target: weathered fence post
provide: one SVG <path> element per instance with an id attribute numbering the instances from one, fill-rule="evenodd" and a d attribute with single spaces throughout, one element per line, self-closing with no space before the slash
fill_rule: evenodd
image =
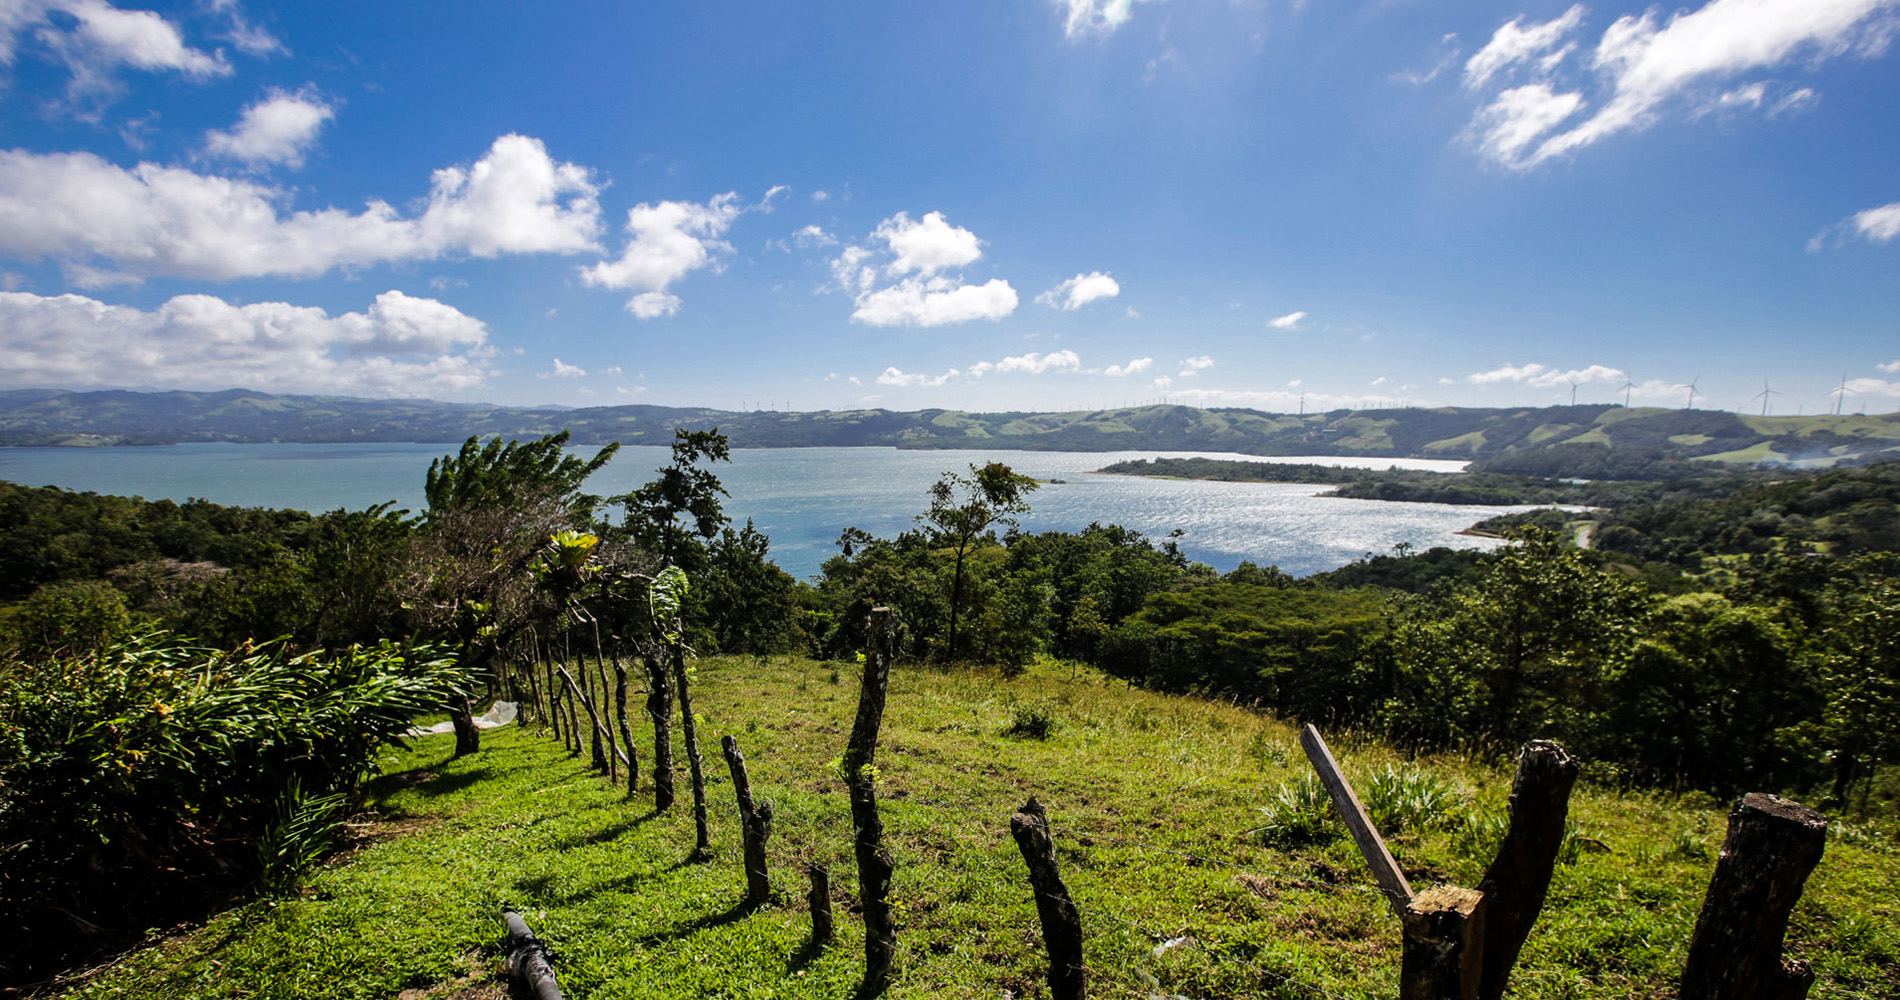
<path id="1" fill-rule="evenodd" d="M 1322 783 L 1326 788 L 1338 813 L 1371 869 L 1394 914 L 1402 917 L 1414 894 L 1409 882 L 1387 849 L 1353 790 L 1344 777 L 1325 742 L 1315 727 L 1309 724 L 1302 728 L 1300 738 L 1302 746 Z"/>
<path id="2" fill-rule="evenodd" d="M 646 656 L 644 662 L 648 677 L 648 694 L 646 706 L 654 728 L 654 789 L 656 810 L 667 810 L 674 803 L 674 764 L 671 739 L 671 722 L 672 700 L 670 682 L 665 665 L 656 656 Z"/>
<path id="3" fill-rule="evenodd" d="M 1429 888 L 1412 899 L 1402 914 L 1401 1000 L 1477 1000 L 1481 980 L 1485 916 L 1485 897 L 1479 891 L 1451 886 Z"/>
<path id="4" fill-rule="evenodd" d="M 1317 729 L 1310 724 L 1302 727 L 1301 744 L 1394 912 L 1402 922 L 1401 1000 L 1478 1000 L 1484 948 L 1484 894 L 1475 890 L 1443 885 L 1415 895 L 1408 880 L 1391 855 Z"/>
<path id="5" fill-rule="evenodd" d="M 579 692 L 575 681 L 564 668 L 560 668 L 560 676 L 567 686 L 571 694 L 579 698 L 582 704 L 586 709 L 593 726 L 594 744 L 596 754 L 600 753 L 600 739 L 605 730 L 601 719 L 592 702 Z M 603 758 L 606 764 L 605 769 L 610 777 L 610 782 L 617 782 L 617 771 L 614 765 L 614 757 L 608 756 Z M 598 761 L 594 767 L 600 768 Z M 611 750 L 611 740 L 609 746 Z"/>
<path id="6" fill-rule="evenodd" d="M 1082 954 L 1082 930 L 1079 914 L 1059 873 L 1050 829 L 1044 807 L 1032 796 L 1011 819 L 1011 832 L 1028 867 L 1046 947 L 1049 954 L 1049 978 L 1051 994 L 1056 1000 L 1082 1000 L 1086 995 L 1087 972 Z"/>
<path id="7" fill-rule="evenodd" d="M 1783 943 L 1791 911 L 1801 894 L 1806 879 L 1822 856 L 1825 847 L 1826 817 L 1797 803 L 1770 794 L 1746 794 L 1730 813 L 1728 830 L 1691 941 L 1681 983 L 1680 1000 L 1799 1000 L 1806 995 L 1815 977 L 1806 961 L 1782 962 Z"/>
<path id="8" fill-rule="evenodd" d="M 711 850 L 703 772 L 703 761 L 698 744 L 696 720 L 693 713 L 684 653 L 680 643 L 674 643 L 671 653 L 676 693 L 681 712 L 684 741 L 689 768 L 689 776 L 694 799 L 694 814 L 696 837 L 694 856 L 702 858 L 709 856 Z"/>
<path id="9" fill-rule="evenodd" d="M 615 706 L 616 720 L 621 739 L 627 750 L 628 762 L 627 795 L 630 799 L 638 784 L 638 754 L 629 727 L 627 711 L 627 694 L 628 684 L 627 671 L 619 656 L 618 640 L 614 639 L 612 655 L 616 679 L 615 692 Z"/>
<path id="10" fill-rule="evenodd" d="M 1485 898 L 1482 981 L 1480 987 L 1481 1000 L 1499 1000 L 1504 993 L 1511 970 L 1542 909 L 1566 827 L 1568 800 L 1578 774 L 1578 763 L 1559 743 L 1540 740 L 1527 743 L 1520 754 L 1509 800 L 1509 827 L 1496 855 L 1477 887 Z"/>
<path id="11" fill-rule="evenodd" d="M 894 651 L 889 608 L 874 608 L 868 618 L 869 642 L 861 680 L 860 699 L 852 733 L 842 760 L 854 822 L 854 852 L 859 873 L 861 907 L 865 921 L 866 973 L 858 994 L 861 998 L 882 995 L 891 975 L 896 938 L 887 900 L 895 859 L 882 847 L 882 826 L 877 806 L 875 755 Z"/>
<path id="12" fill-rule="evenodd" d="M 754 803 L 745 759 L 732 735 L 722 737 L 722 747 L 732 777 L 742 827 L 744 864 L 747 880 L 747 892 L 742 905 L 748 909 L 755 909 L 771 901 L 772 889 L 767 873 L 766 843 L 772 832 L 773 808 L 772 802 Z"/>
<path id="13" fill-rule="evenodd" d="M 823 865 L 813 864 L 808 867 L 810 889 L 807 899 L 812 922 L 811 945 L 814 950 L 822 949 L 831 943 L 833 936 L 833 923 L 830 893 L 830 880 L 828 871 Z"/>
<path id="14" fill-rule="evenodd" d="M 503 916 L 509 932 L 507 966 L 510 977 L 526 989 L 535 1000 L 563 1000 L 545 945 L 532 932 L 517 912 L 510 906 L 503 904 Z"/>

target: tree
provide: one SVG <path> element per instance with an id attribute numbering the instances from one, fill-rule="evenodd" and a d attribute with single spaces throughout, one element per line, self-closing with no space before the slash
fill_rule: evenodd
<path id="1" fill-rule="evenodd" d="M 600 499 L 580 492 L 586 479 L 610 461 L 619 443 L 606 445 L 590 460 L 566 454 L 564 446 L 570 435 L 565 431 L 529 442 L 469 439 L 458 453 L 432 461 L 424 485 L 429 505 L 417 543 L 411 549 L 404 596 L 419 626 L 454 638 L 458 663 L 473 676 L 479 675 L 514 638 L 543 614 L 528 570 L 531 562 L 558 531 L 588 526 Z M 466 697 L 450 704 L 457 732 L 457 757 L 479 750 L 479 738 Z"/>
<path id="2" fill-rule="evenodd" d="M 1033 478 L 1015 473 L 1004 463 L 992 462 L 980 468 L 971 464 L 971 476 L 948 472 L 930 488 L 931 507 L 915 519 L 935 533 L 938 541 L 953 550 L 954 566 L 950 591 L 949 624 L 946 659 L 954 660 L 958 652 L 958 630 L 963 598 L 966 560 L 973 547 L 997 525 L 1016 526 L 1015 516 L 1030 510 L 1025 496 L 1039 487 Z"/>
<path id="3" fill-rule="evenodd" d="M 697 571 L 704 559 L 704 542 L 713 539 L 728 523 L 720 498 L 729 495 L 712 471 L 697 467 L 702 462 L 730 461 L 729 440 L 715 428 L 709 431 L 675 430 L 671 464 L 658 470 L 658 478 L 630 493 L 612 498 L 626 507 L 625 529 L 634 541 L 660 556 L 664 565 L 677 565 L 690 573 Z"/>

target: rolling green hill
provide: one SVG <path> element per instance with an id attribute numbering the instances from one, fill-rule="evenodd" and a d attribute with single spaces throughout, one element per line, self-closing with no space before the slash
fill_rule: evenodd
<path id="1" fill-rule="evenodd" d="M 19 390 L 0 393 L 0 445 L 163 444 L 202 441 L 266 442 L 459 441 L 473 434 L 524 437 L 571 429 L 575 443 L 666 444 L 675 427 L 724 430 L 735 447 L 888 446 L 917 449 L 1006 448 L 1065 451 L 1202 450 L 1264 455 L 1344 455 L 1464 459 L 1498 458 L 1564 445 L 1605 445 L 1669 458 L 1743 463 L 1800 461 L 1822 464 L 1900 454 L 1900 414 L 1865 416 L 1756 417 L 1718 411 L 1590 405 L 1508 409 L 1416 408 L 1288 415 L 1235 408 L 1206 409 L 1169 405 L 1086 411 L 973 413 L 938 409 L 904 412 L 876 409 L 807 412 L 731 411 L 639 405 L 566 409 L 266 394 L 239 389 L 213 393 Z"/>

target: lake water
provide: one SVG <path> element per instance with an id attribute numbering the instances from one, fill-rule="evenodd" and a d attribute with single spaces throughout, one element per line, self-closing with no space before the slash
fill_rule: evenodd
<path id="1" fill-rule="evenodd" d="M 906 451 L 888 448 L 808 448 L 800 449 L 737 449 L 715 470 L 731 494 L 726 511 L 741 525 L 748 517 L 771 538 L 773 559 L 800 579 L 815 575 L 843 529 L 854 526 L 886 538 L 913 526 L 913 517 L 927 506 L 927 488 L 945 473 L 997 460 L 1047 483 L 1029 497 L 1033 511 L 1021 519 L 1024 530 L 1078 530 L 1092 522 L 1121 524 L 1158 539 L 1179 528 L 1183 553 L 1226 572 L 1245 559 L 1304 575 L 1337 567 L 1367 554 L 1388 552 L 1396 545 L 1489 548 L 1496 542 L 1455 533 L 1482 518 L 1529 508 L 1400 503 L 1319 497 L 1322 486 L 1181 481 L 1089 474 L 1092 470 L 1126 459 L 1199 456 L 1260 461 L 1460 471 L 1463 462 L 1341 458 L 1280 458 L 1193 452 Z M 386 500 L 420 510 L 424 474 L 431 459 L 455 449 L 443 444 L 190 444 L 147 448 L 0 448 L 0 478 L 22 484 L 183 501 L 194 496 L 222 504 L 324 510 L 365 507 Z M 626 447 L 588 485 L 602 496 L 625 492 L 649 480 L 671 457 L 666 447 Z"/>

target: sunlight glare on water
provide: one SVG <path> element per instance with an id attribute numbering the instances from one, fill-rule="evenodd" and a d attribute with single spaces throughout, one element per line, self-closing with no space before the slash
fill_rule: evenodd
<path id="1" fill-rule="evenodd" d="M 1090 471 L 1127 459 L 1198 456 L 1270 462 L 1459 471 L 1464 462 L 1326 457 L 1280 458 L 1197 452 L 902 451 L 889 448 L 809 448 L 805 449 L 737 449 L 715 470 L 730 492 L 726 511 L 740 525 L 748 518 L 771 538 L 774 561 L 801 579 L 815 575 L 843 529 L 854 526 L 886 538 L 909 528 L 927 504 L 927 488 L 943 474 L 996 460 L 1047 483 L 1030 496 L 1033 511 L 1021 520 L 1025 531 L 1078 530 L 1091 523 L 1122 524 L 1160 541 L 1178 527 L 1182 552 L 1226 572 L 1245 559 L 1303 575 L 1334 568 L 1369 553 L 1385 553 L 1401 542 L 1413 546 L 1492 547 L 1496 541 L 1455 533 L 1484 517 L 1531 508 L 1402 503 L 1317 497 L 1326 486 L 1205 482 L 1094 475 Z M 364 507 L 387 499 L 409 509 L 421 509 L 423 474 L 432 458 L 456 450 L 447 444 L 199 444 L 146 448 L 0 448 L 0 477 L 14 482 L 182 501 L 193 496 L 225 504 L 288 507 L 316 511 Z M 671 457 L 665 447 L 626 447 L 588 486 L 601 495 L 621 494 L 649 480 Z"/>

